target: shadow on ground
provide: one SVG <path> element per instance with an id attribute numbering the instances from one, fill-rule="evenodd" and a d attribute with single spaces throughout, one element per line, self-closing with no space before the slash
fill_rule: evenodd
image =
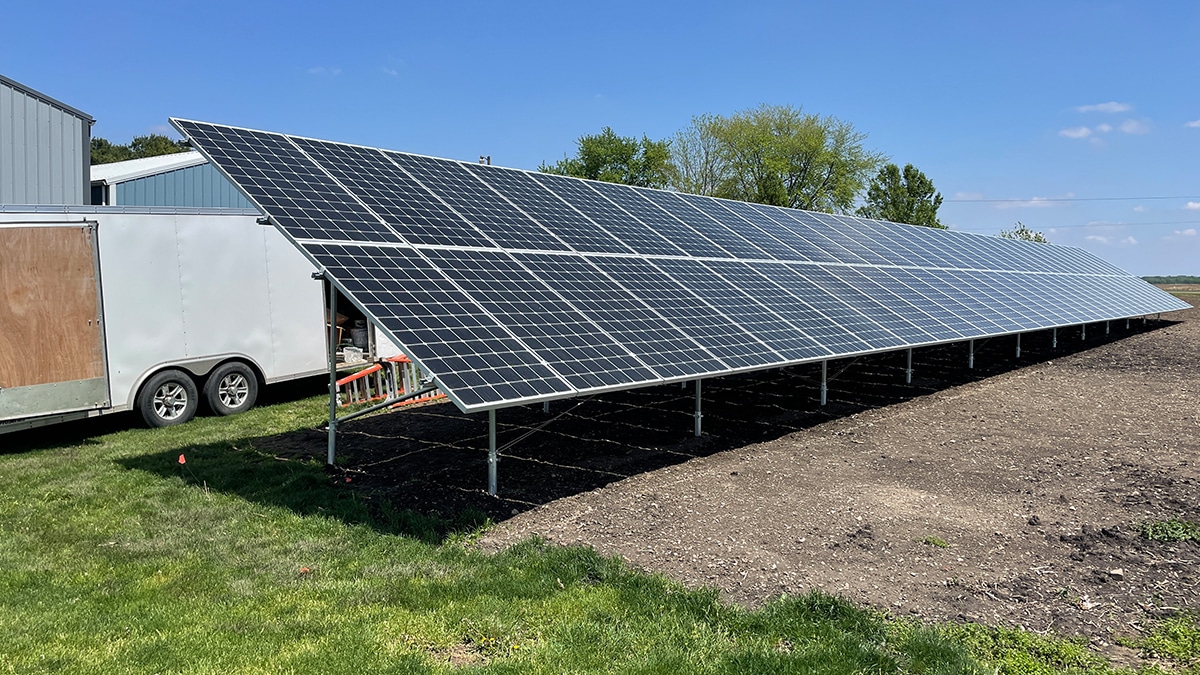
<path id="1" fill-rule="evenodd" d="M 473 524 L 480 513 L 497 522 L 554 500 L 592 490 L 627 477 L 780 437 L 870 408 L 881 407 L 1077 352 L 1134 334 L 1172 325 L 1168 322 L 1133 323 L 1128 331 L 1123 323 L 1113 322 L 1111 334 L 1105 336 L 1103 324 L 1093 324 L 1087 341 L 1081 340 L 1078 328 L 1058 330 L 1058 347 L 1052 348 L 1050 331 L 1021 336 L 1021 358 L 1015 358 L 1016 338 L 1012 336 L 975 342 L 975 369 L 967 369 L 968 345 L 961 343 L 914 350 L 912 384 L 905 384 L 906 351 L 830 362 L 828 405 L 819 406 L 820 365 L 814 364 L 707 380 L 703 384 L 703 437 L 694 438 L 694 386 L 668 385 L 553 402 L 547 415 L 540 404 L 498 410 L 499 497 L 487 496 L 487 415 L 461 413 L 451 404 L 427 405 L 348 422 L 340 428 L 337 466 L 329 474 L 340 480 L 339 488 L 353 491 L 372 510 L 405 510 L 446 523 Z M 323 463 L 326 450 L 326 432 L 309 430 L 253 440 L 254 447 L 278 464 Z"/>
<path id="2" fill-rule="evenodd" d="M 285 507 L 302 514 L 318 514 L 432 542 L 473 530 L 488 519 L 498 522 L 526 510 L 641 473 L 684 463 L 690 459 L 768 441 L 870 408 L 885 406 L 1081 351 L 1135 334 L 1173 325 L 1165 321 L 1125 326 L 1114 322 L 1109 336 L 1097 324 L 1084 342 L 1077 328 L 1058 331 L 1058 347 L 1052 348 L 1050 331 L 1022 335 L 1020 359 L 1015 358 L 1015 336 L 975 341 L 975 369 L 969 369 L 966 342 L 914 350 L 912 383 L 905 383 L 906 351 L 829 362 L 828 405 L 819 406 L 820 365 L 813 364 L 706 380 L 703 384 L 703 437 L 694 438 L 694 386 L 667 385 L 554 402 L 547 415 L 540 404 L 498 410 L 499 497 L 487 495 L 487 414 L 464 414 L 448 403 L 425 405 L 355 420 L 340 427 L 337 466 L 324 467 L 327 434 L 315 429 L 169 451 L 122 461 L 123 466 L 168 477 L 181 476 L 178 453 L 188 452 L 187 480 L 256 502 Z"/>

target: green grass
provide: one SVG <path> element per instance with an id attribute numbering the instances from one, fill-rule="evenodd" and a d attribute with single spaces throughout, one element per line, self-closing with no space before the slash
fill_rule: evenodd
<path id="1" fill-rule="evenodd" d="M 921 542 L 929 546 L 944 549 L 950 547 L 950 544 L 943 539 L 933 535 L 928 535 Z"/>
<path id="2" fill-rule="evenodd" d="M 325 414 L 322 398 L 264 407 L 234 418 L 200 419 L 185 426 L 158 430 L 133 429 L 66 443 L 38 441 L 38 434 L 0 438 L 0 648 L 0 673 L 120 672 L 365 673 L 485 672 L 490 673 L 626 672 L 631 673 L 986 673 L 1042 673 L 1067 668 L 1106 673 L 1103 662 L 1075 644 L 973 626 L 926 626 L 880 616 L 821 593 L 780 599 L 755 612 L 723 604 L 712 590 L 693 591 L 580 547 L 554 547 L 533 539 L 493 556 L 466 544 L 486 523 L 478 513 L 436 517 L 369 504 L 314 463 L 278 460 L 260 448 L 262 435 L 313 427 Z"/>
<path id="3" fill-rule="evenodd" d="M 1200 615 L 1192 613 L 1168 618 L 1158 623 L 1145 635 L 1138 638 L 1124 641 L 1125 645 L 1138 649 L 1146 656 L 1166 661 L 1182 672 L 1200 675 Z"/>
<path id="4" fill-rule="evenodd" d="M 1148 521 L 1142 524 L 1140 529 L 1143 537 L 1153 541 L 1163 542 L 1200 541 L 1200 524 L 1181 518 L 1174 518 L 1166 520 Z"/>

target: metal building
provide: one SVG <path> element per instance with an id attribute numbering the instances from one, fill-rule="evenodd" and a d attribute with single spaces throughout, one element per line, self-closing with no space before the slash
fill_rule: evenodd
<path id="1" fill-rule="evenodd" d="M 240 192 L 196 151 L 185 152 L 91 166 L 91 204 L 96 205 L 175 207 L 215 207 L 249 209 L 255 208 Z"/>
<path id="2" fill-rule="evenodd" d="M 90 115 L 8 78 L 0 76 L 0 204 L 52 204 L 83 205 L 89 203 L 91 126 L 95 121 Z"/>

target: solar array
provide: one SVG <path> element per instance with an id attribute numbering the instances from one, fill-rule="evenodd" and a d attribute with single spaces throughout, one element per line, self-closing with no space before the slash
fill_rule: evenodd
<path id="1" fill-rule="evenodd" d="M 1176 310 L 1189 305 L 1083 250 L 547 175 L 173 118 L 172 123 L 326 273 L 329 279 L 434 380 L 464 412 L 757 369 Z"/>

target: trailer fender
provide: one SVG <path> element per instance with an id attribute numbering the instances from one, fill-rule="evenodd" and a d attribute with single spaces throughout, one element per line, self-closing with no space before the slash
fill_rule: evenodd
<path id="1" fill-rule="evenodd" d="M 261 385 L 263 381 L 263 368 L 255 359 L 243 353 L 231 353 L 199 358 L 160 362 L 143 372 L 135 382 L 135 386 L 131 387 L 126 404 L 127 409 L 135 409 L 138 395 L 147 381 L 159 372 L 168 369 L 176 369 L 185 371 L 193 377 L 198 387 L 202 384 L 207 376 L 218 366 L 226 362 L 235 361 L 243 362 L 253 370 Z"/>

